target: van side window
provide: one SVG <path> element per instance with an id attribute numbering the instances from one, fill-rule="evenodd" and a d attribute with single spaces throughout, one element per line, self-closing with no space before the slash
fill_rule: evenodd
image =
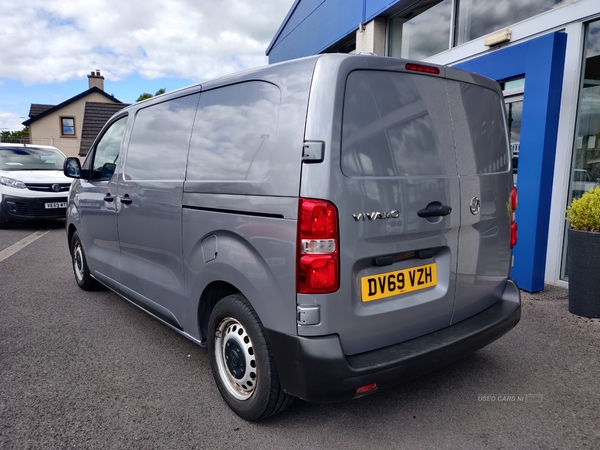
<path id="1" fill-rule="evenodd" d="M 270 156 L 275 146 L 280 96 L 279 88 L 269 83 L 260 81 L 250 81 L 202 92 L 193 131 L 186 180 L 243 181 L 261 181 L 267 178 L 270 171 Z"/>
<path id="2" fill-rule="evenodd" d="M 124 134 L 127 121 L 127 115 L 114 122 L 106 131 L 96 146 L 92 167 L 92 179 L 97 180 L 110 180 L 115 170 Z"/>
<path id="3" fill-rule="evenodd" d="M 452 127 L 448 112 L 444 80 L 426 76 L 384 71 L 358 70 L 350 73 L 347 79 L 344 101 L 342 127 L 342 171 L 347 176 L 373 176 L 378 177 L 451 175 L 456 173 L 456 165 L 452 140 Z"/>
<path id="4" fill-rule="evenodd" d="M 167 101 L 144 108 L 137 112 L 129 141 L 125 164 L 124 175 L 126 180 L 183 180 L 184 176 L 191 131 L 198 102 L 199 94 L 196 94 Z"/>

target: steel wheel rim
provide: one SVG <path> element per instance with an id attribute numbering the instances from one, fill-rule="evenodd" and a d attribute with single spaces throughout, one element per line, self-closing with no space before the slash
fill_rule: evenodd
<path id="1" fill-rule="evenodd" d="M 219 376 L 227 390 L 233 397 L 239 400 L 248 400 L 255 391 L 258 378 L 254 348 L 250 337 L 241 323 L 232 317 L 228 317 L 221 320 L 215 333 L 214 353 Z"/>
<path id="2" fill-rule="evenodd" d="M 77 243 L 74 248 L 73 263 L 74 270 L 76 278 L 80 281 L 82 281 L 84 277 L 83 256 L 81 245 Z"/>

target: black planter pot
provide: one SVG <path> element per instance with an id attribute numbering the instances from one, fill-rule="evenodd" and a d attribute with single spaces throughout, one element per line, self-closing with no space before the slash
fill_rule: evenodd
<path id="1" fill-rule="evenodd" d="M 569 312 L 580 316 L 592 318 L 600 318 L 600 233 L 589 232 L 573 230 L 568 228 L 568 264 L 569 286 Z"/>

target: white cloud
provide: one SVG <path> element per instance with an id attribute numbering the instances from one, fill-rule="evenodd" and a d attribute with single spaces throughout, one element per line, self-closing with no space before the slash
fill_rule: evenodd
<path id="1" fill-rule="evenodd" d="M 16 114 L 0 110 L 0 131 L 11 131 L 22 130 L 23 128 L 22 121 L 23 123 L 24 118 L 22 118 Z"/>
<path id="2" fill-rule="evenodd" d="M 68 1 L 64 0 L 29 0 L 25 3 L 8 0 L 0 0 L 2 15 L 2 31 L 0 35 L 0 76 L 20 80 L 28 84 L 65 81 L 83 78 L 91 69 L 100 69 L 107 80 L 116 81 L 134 73 L 149 79 L 165 77 L 185 78 L 200 81 L 248 67 L 266 64 L 265 50 L 292 4 L 294 0 L 147 0 L 143 1 L 105 0 Z"/>

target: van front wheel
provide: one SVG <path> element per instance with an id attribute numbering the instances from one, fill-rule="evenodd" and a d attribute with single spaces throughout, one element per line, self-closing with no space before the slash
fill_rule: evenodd
<path id="1" fill-rule="evenodd" d="M 214 308 L 209 319 L 208 350 L 212 372 L 219 390 L 226 403 L 238 415 L 248 421 L 260 420 L 283 411 L 291 404 L 293 398 L 282 391 L 266 334 L 258 316 L 244 296 L 240 294 L 234 294 L 221 299 Z"/>
<path id="2" fill-rule="evenodd" d="M 91 277 L 81 242 L 77 232 L 75 232 L 72 237 L 71 242 L 71 252 L 73 269 L 76 281 L 80 288 L 87 291 L 91 291 L 97 289 L 99 285 L 95 279 Z"/>

